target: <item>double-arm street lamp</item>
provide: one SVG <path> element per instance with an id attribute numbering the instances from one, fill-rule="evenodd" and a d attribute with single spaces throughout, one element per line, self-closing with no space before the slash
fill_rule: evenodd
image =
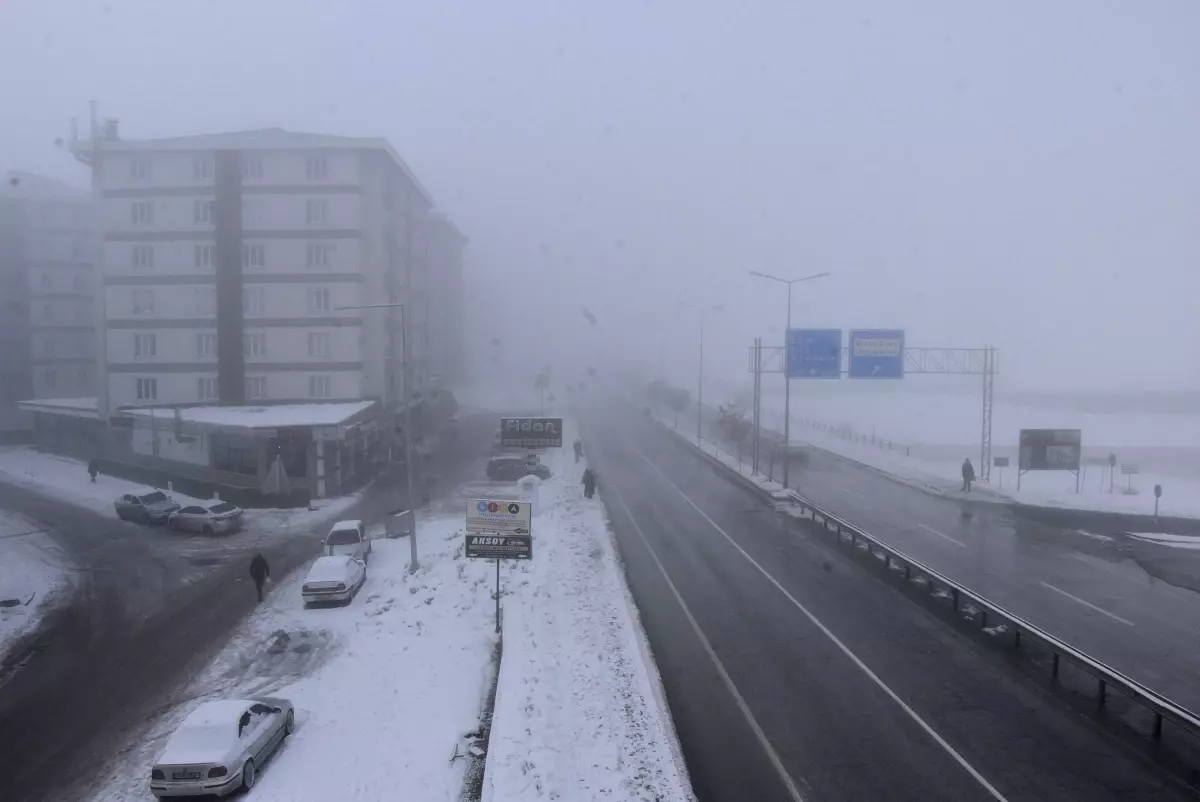
<path id="1" fill-rule="evenodd" d="M 789 374 L 790 362 L 790 350 L 791 310 L 792 306 L 791 297 L 791 289 L 794 284 L 829 276 L 829 271 L 793 279 L 785 279 L 757 271 L 751 270 L 749 274 L 786 285 L 787 289 L 787 319 L 785 331 L 784 354 L 785 401 L 784 420 L 784 448 L 782 484 L 786 488 L 789 484 L 790 430 L 790 378 Z"/>
<path id="2" fill-rule="evenodd" d="M 699 308 L 691 304 L 678 301 L 677 306 L 699 310 L 700 323 L 699 334 L 699 360 L 697 406 L 697 441 L 702 442 L 703 396 L 704 352 L 704 334 L 706 315 L 724 310 L 725 304 L 719 304 L 708 307 Z"/>

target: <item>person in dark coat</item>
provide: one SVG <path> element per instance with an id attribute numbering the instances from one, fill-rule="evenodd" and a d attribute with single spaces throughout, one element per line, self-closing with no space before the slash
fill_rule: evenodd
<path id="1" fill-rule="evenodd" d="M 258 595 L 258 601 L 261 603 L 264 597 L 263 590 L 265 582 L 268 581 L 270 576 L 268 563 L 261 553 L 256 553 L 255 557 L 252 559 L 249 570 L 256 587 Z"/>
<path id="2" fill-rule="evenodd" d="M 583 451 L 583 445 L 580 438 L 576 438 L 573 444 L 575 458 L 575 462 L 578 463 L 582 457 Z"/>
<path id="3" fill-rule="evenodd" d="M 963 481 L 962 491 L 967 492 L 971 492 L 971 486 L 976 477 L 973 466 L 969 458 L 965 459 L 961 469 Z"/>
<path id="4" fill-rule="evenodd" d="M 93 459 L 89 461 L 87 469 L 92 483 L 95 483 L 99 468 L 99 463 L 97 459 Z"/>
<path id="5" fill-rule="evenodd" d="M 589 467 L 583 472 L 582 480 L 585 498 L 592 499 L 596 489 L 597 483 L 596 477 L 593 471 Z"/>

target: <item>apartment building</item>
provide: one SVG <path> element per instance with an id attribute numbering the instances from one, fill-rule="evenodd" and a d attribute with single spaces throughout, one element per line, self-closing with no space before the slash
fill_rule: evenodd
<path id="1" fill-rule="evenodd" d="M 71 149 L 92 171 L 102 230 L 100 354 L 94 420 L 140 457 L 184 463 L 223 474 L 226 481 L 250 484 L 263 479 L 278 456 L 292 479 L 303 477 L 315 496 L 343 490 L 395 444 L 396 417 L 406 403 L 419 403 L 432 375 L 430 354 L 444 333 L 432 320 L 432 310 L 453 305 L 432 296 L 443 289 L 427 247 L 435 222 L 432 197 L 384 139 L 318 135 L 273 129 L 143 140 L 122 139 L 113 120 Z M 54 405 L 25 405 L 42 418 L 61 414 Z"/>
<path id="2" fill-rule="evenodd" d="M 0 193 L 0 440 L 27 438 L 33 419 L 18 407 L 18 401 L 40 398 L 79 398 L 96 394 L 96 266 L 98 247 L 95 210 L 90 193 L 42 176 L 13 170 L 4 175 Z"/>

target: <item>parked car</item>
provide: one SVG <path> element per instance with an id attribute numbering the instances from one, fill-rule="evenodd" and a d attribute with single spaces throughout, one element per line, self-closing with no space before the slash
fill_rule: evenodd
<path id="1" fill-rule="evenodd" d="M 366 533 L 362 520 L 344 520 L 334 524 L 325 540 L 325 552 L 326 556 L 343 555 L 351 557 L 364 563 L 368 563 L 372 548 L 372 544 Z"/>
<path id="2" fill-rule="evenodd" d="M 319 557 L 310 568 L 302 586 L 302 598 L 306 607 L 313 602 L 350 602 L 366 580 L 367 574 L 365 563 L 347 555 L 334 555 Z"/>
<path id="3" fill-rule="evenodd" d="M 123 520 L 138 521 L 151 524 L 163 524 L 169 519 L 170 515 L 179 509 L 181 505 L 161 491 L 156 490 L 138 494 L 124 494 L 113 503 L 117 516 Z"/>
<path id="4" fill-rule="evenodd" d="M 259 770 L 295 728 L 293 703 L 285 699 L 264 697 L 260 698 L 212 701 L 203 703 L 189 714 L 171 736 L 151 771 L 150 790 L 157 798 L 208 795 L 225 796 L 241 789 L 250 789 L 255 785 Z"/>
<path id="5" fill-rule="evenodd" d="M 169 527 L 185 531 L 200 532 L 207 535 L 222 534 L 239 530 L 242 525 L 243 509 L 227 502 L 218 502 L 208 506 L 194 505 L 182 507 L 170 515 L 167 522 Z"/>
<path id="6" fill-rule="evenodd" d="M 487 467 L 487 477 L 495 481 L 519 481 L 522 477 L 532 474 L 537 476 L 541 479 L 548 479 L 551 475 L 549 468 L 539 462 L 532 461 L 523 456 L 498 456 L 490 458 Z"/>

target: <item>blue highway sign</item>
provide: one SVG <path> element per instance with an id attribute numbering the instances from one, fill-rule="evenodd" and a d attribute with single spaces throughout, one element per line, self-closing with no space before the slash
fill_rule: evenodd
<path id="1" fill-rule="evenodd" d="M 840 329 L 789 329 L 786 341 L 786 378 L 805 378 L 838 379 L 841 375 L 842 333 Z"/>
<path id="2" fill-rule="evenodd" d="M 900 379 L 904 378 L 904 345 L 905 335 L 903 330 L 850 330 L 849 335 L 849 378 Z"/>

